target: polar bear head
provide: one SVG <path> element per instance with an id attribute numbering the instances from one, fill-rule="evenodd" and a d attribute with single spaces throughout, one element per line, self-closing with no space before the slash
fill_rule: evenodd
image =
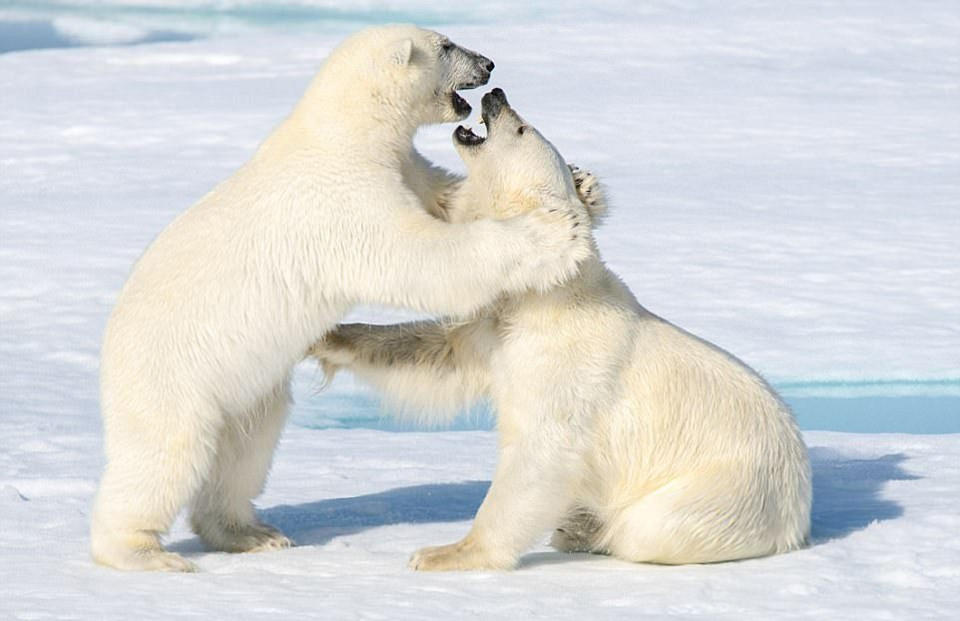
<path id="1" fill-rule="evenodd" d="M 535 128 L 520 116 L 509 104 L 502 89 L 496 88 L 482 97 L 482 116 L 487 136 L 483 137 L 460 125 L 454 133 L 454 144 L 467 169 L 467 179 L 447 208 L 445 217 L 452 221 L 465 221 L 483 218 L 503 219 L 529 212 L 545 205 L 576 201 L 582 202 L 590 215 L 592 225 L 598 223 L 606 209 L 606 200 L 593 176 L 569 167 L 557 149 Z"/>
<path id="2" fill-rule="evenodd" d="M 346 39 L 330 54 L 304 98 L 303 112 L 309 114 L 336 115 L 337 121 L 343 123 L 345 118 L 352 118 L 359 122 L 371 121 L 394 126 L 403 133 L 409 133 L 421 125 L 462 120 L 470 114 L 471 107 L 456 91 L 478 87 L 487 83 L 495 64 L 490 59 L 456 44 L 442 34 L 410 25 L 389 25 L 367 28 Z"/>

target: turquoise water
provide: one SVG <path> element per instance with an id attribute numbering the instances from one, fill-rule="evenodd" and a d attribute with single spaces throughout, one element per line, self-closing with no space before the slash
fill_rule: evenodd
<path id="1" fill-rule="evenodd" d="M 838 383 L 821 382 L 787 383 L 777 386 L 793 409 L 801 429 L 865 433 L 896 433 L 929 434 L 960 433 L 960 380 L 933 380 L 928 382 L 872 382 Z M 365 428 L 392 431 L 423 430 L 417 426 L 401 423 L 392 418 L 371 392 L 337 392 L 312 396 L 299 401 L 295 423 L 314 428 Z M 460 416 L 447 430 L 493 429 L 493 417 L 488 407 L 480 406 Z"/>
<path id="2" fill-rule="evenodd" d="M 897 397 L 875 396 L 846 398 L 826 397 L 787 398 L 796 415 L 801 428 L 807 430 L 824 430 L 863 433 L 903 433 L 926 434 L 960 433 L 960 396 L 903 396 Z"/>

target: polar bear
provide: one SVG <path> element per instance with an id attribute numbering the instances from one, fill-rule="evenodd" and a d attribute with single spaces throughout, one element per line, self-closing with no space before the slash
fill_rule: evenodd
<path id="1" fill-rule="evenodd" d="M 366 29 L 343 42 L 330 55 L 289 117 L 266 139 L 249 162 L 164 229 L 137 262 L 119 296 L 105 331 L 100 369 L 106 464 L 93 510 L 91 529 L 92 555 L 96 562 L 119 569 L 191 571 L 194 565 L 162 548 L 160 540 L 182 507 L 190 502 L 192 528 L 213 549 L 241 552 L 289 546 L 290 540 L 257 519 L 251 500 L 261 491 L 290 402 L 289 375 L 306 350 L 356 304 L 368 303 L 406 307 L 436 313 L 463 315 L 490 304 L 501 294 L 546 289 L 572 275 L 591 250 L 583 208 L 549 205 L 507 220 L 451 223 L 436 218 L 461 180 L 427 162 L 413 147 L 412 138 L 421 125 L 464 119 L 471 108 L 456 91 L 486 84 L 494 63 L 434 32 L 401 25 Z"/>
<path id="2" fill-rule="evenodd" d="M 491 487 L 467 536 L 456 544 L 421 549 L 410 564 L 417 570 L 507 569 L 546 532 L 555 528 L 551 544 L 559 550 L 607 553 L 632 561 L 668 564 L 708 563 L 774 554 L 802 547 L 810 530 L 811 474 L 806 449 L 790 410 L 759 375 L 730 354 L 646 311 L 617 276 L 605 267 L 595 248 L 575 278 L 553 291 L 515 294 L 468 321 L 427 321 L 390 326 L 342 325 L 310 350 L 330 374 L 345 368 L 381 391 L 389 401 L 414 411 L 449 410 L 487 396 L 496 412 L 500 451 Z M 602 215 L 606 203 L 595 177 L 579 171 L 569 172 L 555 148 L 509 106 L 501 90 L 494 90 L 482 99 L 486 139 L 460 126 L 454 138 L 469 175 L 445 213 L 452 221 L 514 217 L 558 196 L 571 203 L 582 197 L 594 217 Z"/>

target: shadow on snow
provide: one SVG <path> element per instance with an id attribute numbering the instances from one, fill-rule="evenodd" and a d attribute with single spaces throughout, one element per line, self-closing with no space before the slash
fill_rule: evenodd
<path id="1" fill-rule="evenodd" d="M 472 520 L 491 484 L 485 480 L 454 483 L 416 485 L 354 497 L 329 499 L 294 505 L 279 505 L 260 511 L 263 520 L 277 527 L 300 545 L 323 545 L 337 537 L 350 535 L 372 528 L 400 524 L 421 524 Z M 900 465 L 908 458 L 903 454 L 892 454 L 870 459 L 852 459 L 825 448 L 812 448 L 810 452 L 813 466 L 814 498 L 812 513 L 812 544 L 816 545 L 847 536 L 876 522 L 899 518 L 903 513 L 902 506 L 881 496 L 883 488 L 888 481 L 913 480 L 920 478 L 905 471 Z M 202 550 L 198 539 L 176 542 L 171 548 L 182 553 Z"/>
<path id="2" fill-rule="evenodd" d="M 872 523 L 899 518 L 904 512 L 898 503 L 883 498 L 882 491 L 888 481 L 915 480 L 921 478 L 904 470 L 900 465 L 909 458 L 902 452 L 869 459 L 851 459 L 826 448 L 812 448 L 810 452 L 813 468 L 812 544 L 816 545 L 834 539 L 845 537 L 852 533 L 865 528 Z"/>
<path id="3" fill-rule="evenodd" d="M 279 528 L 300 545 L 322 545 L 335 537 L 352 534 L 371 528 L 396 524 L 412 524 L 466 521 L 473 518 L 489 487 L 489 482 L 471 481 L 445 484 L 428 484 L 398 488 L 378 493 L 348 498 L 331 499 L 296 505 L 278 505 L 260 512 L 265 521 Z"/>

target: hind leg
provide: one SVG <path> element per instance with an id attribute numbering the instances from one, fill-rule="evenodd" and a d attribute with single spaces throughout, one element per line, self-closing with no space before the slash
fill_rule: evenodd
<path id="1" fill-rule="evenodd" d="M 606 553 L 600 546 L 600 539 L 603 528 L 603 524 L 595 513 L 584 507 L 576 507 L 567 517 L 564 521 L 554 532 L 550 541 L 550 546 L 561 552 L 572 553 L 577 552 Z"/>
<path id="2" fill-rule="evenodd" d="M 199 486 L 210 466 L 220 413 L 212 406 L 178 404 L 178 408 L 160 408 L 148 414 L 126 412 L 105 417 L 108 461 L 99 488 L 92 515 L 91 532 L 92 556 L 97 563 L 122 570 L 195 571 L 196 567 L 181 556 L 165 551 L 159 537 L 168 531 L 174 519 Z"/>
<path id="3" fill-rule="evenodd" d="M 271 464 L 274 451 L 285 421 L 290 401 L 288 383 L 284 383 L 249 411 L 238 417 L 231 417 L 224 426 L 217 441 L 216 455 L 209 474 L 193 502 L 191 517 L 192 528 L 210 548 L 229 552 L 253 552 L 290 547 L 293 543 L 278 530 L 260 521 L 251 500 L 261 493 Z"/>
<path id="4" fill-rule="evenodd" d="M 629 561 L 671 564 L 711 563 L 763 556 L 776 552 L 777 547 L 774 536 L 776 517 L 769 502 L 765 503 L 761 491 L 740 486 L 735 479 L 716 472 L 679 478 L 654 491 L 635 503 L 613 514 L 604 528 L 599 542 L 614 555 Z"/>

